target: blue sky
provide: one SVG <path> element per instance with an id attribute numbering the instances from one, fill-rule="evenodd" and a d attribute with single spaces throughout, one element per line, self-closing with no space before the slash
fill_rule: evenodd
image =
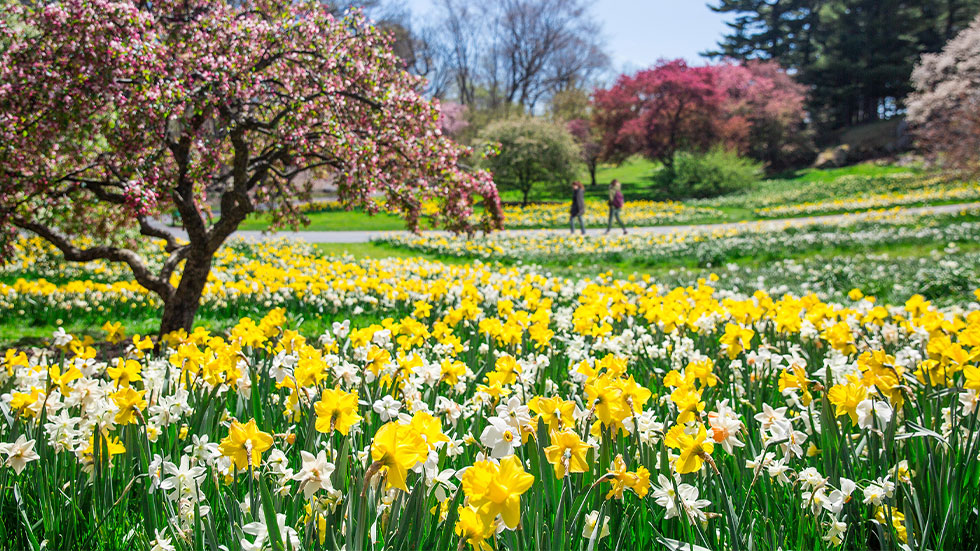
<path id="1" fill-rule="evenodd" d="M 596 0 L 592 12 L 602 21 L 608 51 L 613 59 L 613 71 L 632 71 L 652 65 L 658 58 L 674 58 L 681 57 L 693 62 L 699 59 L 699 52 L 713 48 L 726 29 L 723 16 L 710 11 L 704 0 Z M 430 11 L 431 0 L 407 0 L 417 17 Z"/>

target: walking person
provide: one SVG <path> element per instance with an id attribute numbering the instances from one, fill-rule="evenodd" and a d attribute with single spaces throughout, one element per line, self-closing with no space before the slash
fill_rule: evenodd
<path id="1" fill-rule="evenodd" d="M 620 217 L 620 213 L 624 205 L 624 198 L 621 191 L 621 186 L 619 181 L 615 179 L 610 183 L 609 190 L 609 200 L 608 198 L 609 211 L 606 235 L 611 230 L 614 217 L 622 229 L 625 236 L 627 231 L 623 222 Z"/>
<path id="2" fill-rule="evenodd" d="M 575 234 L 574 224 L 577 217 L 581 229 L 582 235 L 586 234 L 583 217 L 585 212 L 584 186 L 581 182 L 576 180 L 572 183 L 573 193 L 573 197 L 570 212 L 570 225 L 571 233 Z"/>

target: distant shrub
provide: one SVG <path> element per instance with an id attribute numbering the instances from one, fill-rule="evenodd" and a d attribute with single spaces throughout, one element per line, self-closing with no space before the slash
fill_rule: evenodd
<path id="1" fill-rule="evenodd" d="M 665 183 L 669 182 L 668 193 L 676 198 L 708 198 L 744 190 L 760 179 L 763 173 L 763 166 L 760 162 L 740 156 L 735 152 L 719 148 L 715 148 L 705 153 L 690 153 L 684 152 L 676 154 L 673 171 L 662 170 L 661 182 Z"/>

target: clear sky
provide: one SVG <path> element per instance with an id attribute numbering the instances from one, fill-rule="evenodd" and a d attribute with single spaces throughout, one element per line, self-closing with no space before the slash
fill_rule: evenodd
<path id="1" fill-rule="evenodd" d="M 614 72 L 632 71 L 652 65 L 660 58 L 684 58 L 691 62 L 698 61 L 700 52 L 714 47 L 726 29 L 723 16 L 711 11 L 704 0 L 594 0 L 593 14 L 602 21 L 608 51 L 612 58 Z M 416 17 L 431 11 L 431 0 L 407 0 Z"/>

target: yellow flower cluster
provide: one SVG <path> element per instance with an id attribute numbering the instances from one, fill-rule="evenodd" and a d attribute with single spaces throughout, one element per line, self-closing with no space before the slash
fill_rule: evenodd
<path id="1" fill-rule="evenodd" d="M 173 526 L 172 535 L 145 533 L 146 540 L 206 538 L 201 522 L 223 526 L 253 548 L 280 536 L 284 547 L 314 548 L 319 541 L 349 541 L 351 548 L 383 547 L 418 533 L 420 547 L 489 549 L 549 537 L 542 545 L 579 547 L 608 533 L 604 516 L 646 515 L 644 523 L 610 522 L 616 537 L 652 548 L 651 524 L 668 540 L 708 533 L 718 547 L 741 546 L 751 525 L 770 538 L 765 506 L 781 511 L 798 530 L 799 547 L 853 545 L 865 541 L 869 520 L 892 542 L 919 541 L 932 513 L 976 504 L 976 493 L 951 482 L 963 473 L 938 464 L 977 469 L 980 445 L 975 433 L 980 396 L 980 306 L 939 309 L 917 294 L 903 304 L 885 305 L 855 289 L 846 304 L 824 302 L 814 295 L 721 292 L 705 279 L 690 287 L 664 288 L 648 277 L 576 279 L 549 276 L 532 267 L 454 266 L 416 260 L 348 262 L 311 257 L 303 247 L 256 247 L 223 250 L 205 296 L 208 303 L 236 295 L 280 306 L 217 333 L 199 328 L 167 335 L 160 342 L 127 333 L 124 322 L 99 320 L 106 340 L 119 343 L 112 358 L 98 353 L 96 343 L 59 331 L 48 349 L 7 349 L 0 357 L 0 404 L 10 417 L 0 429 L 1 452 L 17 476 L 47 476 L 67 496 L 113 488 L 111 505 L 131 483 L 157 526 Z M 35 454 L 24 433 L 46 443 Z M 915 507 L 906 495 L 934 503 L 930 508 Z M 62 508 L 60 492 L 42 501 Z M 734 517 L 731 504 L 748 504 Z"/>
<path id="2" fill-rule="evenodd" d="M 755 210 L 756 215 L 764 218 L 801 216 L 839 212 L 845 212 L 935 203 L 972 201 L 980 198 L 980 183 L 945 184 L 945 180 L 939 180 L 942 183 L 908 191 L 855 196 L 797 203 L 760 208 Z"/>
<path id="3" fill-rule="evenodd" d="M 650 226 L 670 223 L 675 224 L 685 223 L 698 219 L 723 217 L 723 212 L 709 207 L 687 205 L 680 202 L 639 200 L 628 202 L 620 213 L 623 223 L 632 226 Z M 515 205 L 504 205 L 504 227 L 510 229 L 529 228 L 566 228 L 569 223 L 569 202 L 560 203 L 542 203 L 525 206 Z M 586 208 L 582 219 L 587 226 L 606 226 L 608 217 L 608 207 L 605 202 L 588 200 L 585 204 Z"/>

